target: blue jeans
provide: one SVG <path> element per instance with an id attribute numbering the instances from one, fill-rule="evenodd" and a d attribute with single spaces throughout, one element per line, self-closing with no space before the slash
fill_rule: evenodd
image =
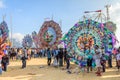
<path id="1" fill-rule="evenodd" d="M 2 74 L 2 68 L 0 66 L 0 74 Z"/>
<path id="2" fill-rule="evenodd" d="M 67 66 L 66 64 L 66 69 L 69 69 L 70 65 L 70 61 L 68 60 L 66 60 Z"/>

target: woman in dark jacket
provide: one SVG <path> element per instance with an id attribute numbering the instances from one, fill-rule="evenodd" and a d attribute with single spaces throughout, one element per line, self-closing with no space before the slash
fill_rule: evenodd
<path id="1" fill-rule="evenodd" d="M 61 47 L 60 50 L 58 54 L 59 58 L 59 65 L 60 67 L 63 66 L 63 49 Z"/>
<path id="2" fill-rule="evenodd" d="M 64 54 L 63 53 L 64 57 L 64 65 L 66 63 L 66 59 L 67 51 L 65 47 Z"/>

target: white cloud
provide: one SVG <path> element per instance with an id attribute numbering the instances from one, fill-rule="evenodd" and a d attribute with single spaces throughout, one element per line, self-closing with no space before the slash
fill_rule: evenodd
<path id="1" fill-rule="evenodd" d="M 111 5 L 109 12 L 110 10 L 110 15 L 111 21 L 112 21 L 116 24 L 117 28 L 116 33 L 115 31 L 116 36 L 119 41 L 119 46 L 120 44 L 120 2 L 115 3 L 117 4 Z"/>
<path id="2" fill-rule="evenodd" d="M 120 18 L 120 3 L 116 3 L 116 4 L 111 6 L 110 9 L 110 15 L 112 16 L 110 16 L 113 21 L 115 21 L 115 22 L 120 24 L 119 22 L 120 20 L 119 16 Z"/>
<path id="3" fill-rule="evenodd" d="M 20 33 L 14 33 L 13 35 L 12 33 L 12 38 L 16 39 L 17 41 L 22 42 L 22 40 L 24 37 L 24 35 Z M 10 33 L 10 37 L 11 39 L 11 35 Z"/>
<path id="4" fill-rule="evenodd" d="M 0 8 L 5 8 L 6 7 L 4 3 L 3 4 L 3 0 L 0 0 Z"/>

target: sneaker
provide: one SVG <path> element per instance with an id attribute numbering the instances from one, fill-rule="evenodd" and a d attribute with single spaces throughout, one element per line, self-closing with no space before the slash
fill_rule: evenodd
<path id="1" fill-rule="evenodd" d="M 67 71 L 67 73 L 71 74 L 71 71 Z"/>

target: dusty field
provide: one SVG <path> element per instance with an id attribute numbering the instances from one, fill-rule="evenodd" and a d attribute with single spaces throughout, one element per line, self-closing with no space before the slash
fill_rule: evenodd
<path id="1" fill-rule="evenodd" d="M 56 68 L 52 66 L 48 67 L 46 63 L 46 59 L 44 58 L 40 59 L 42 58 L 36 58 L 38 59 L 34 59 L 27 61 L 27 68 L 23 69 L 21 69 L 21 61 L 11 61 L 9 67 L 8 65 L 8 70 L 7 72 L 3 72 L 2 76 L 1 74 L 0 76 L 0 80 L 120 80 L 120 72 L 117 72 L 117 70 L 114 66 L 112 69 L 107 69 L 107 70 L 104 74 L 103 72 L 101 77 L 96 76 L 95 71 L 89 73 L 85 73 L 83 74 L 82 72 L 78 74 L 72 73 L 74 74 L 69 74 L 65 71 L 67 70 L 63 70 L 60 68 Z M 73 65 L 72 63 L 72 72 L 73 70 L 74 69 L 76 65 Z M 40 67 L 43 66 L 42 68 Z"/>

